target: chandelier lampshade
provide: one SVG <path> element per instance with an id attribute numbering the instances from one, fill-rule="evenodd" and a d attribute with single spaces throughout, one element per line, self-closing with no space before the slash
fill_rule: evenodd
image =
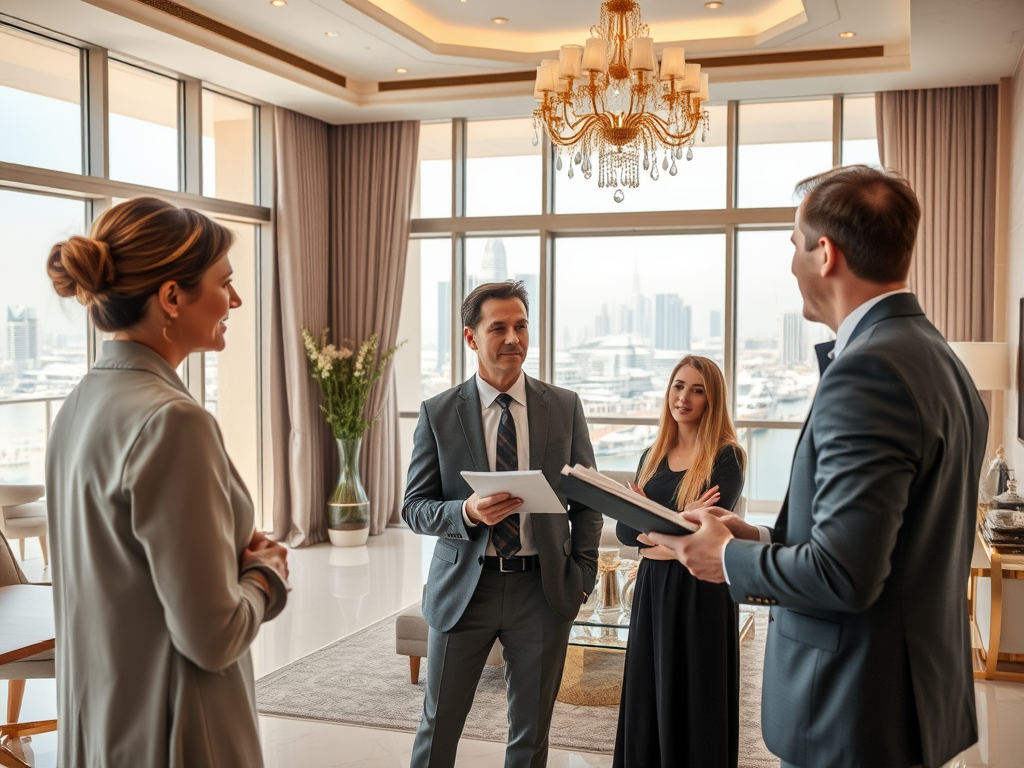
<path id="1" fill-rule="evenodd" d="M 563 155 L 568 156 L 568 177 L 573 178 L 576 167 L 589 180 L 593 173 L 592 159 L 596 155 L 599 188 L 615 187 L 614 200 L 620 203 L 624 198 L 623 187 L 638 188 L 641 168 L 657 181 L 660 166 L 674 176 L 679 172 L 675 161 L 682 159 L 685 145 L 687 160 L 693 157 L 692 148 L 699 128 L 703 139 L 710 126 L 704 104 L 708 99 L 708 74 L 700 72 L 700 64 L 687 64 L 683 47 L 665 47 L 659 67 L 648 26 L 641 24 L 639 4 L 633 0 L 606 0 L 601 6 L 600 23 L 592 28 L 585 45 L 562 45 L 558 60 L 546 59 L 538 66 L 534 97 L 539 103 L 534 112 L 535 131 L 545 130 L 555 149 L 557 170 L 563 169 Z"/>

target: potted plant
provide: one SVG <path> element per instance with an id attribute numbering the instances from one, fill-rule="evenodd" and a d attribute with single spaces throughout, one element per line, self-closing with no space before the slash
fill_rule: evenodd
<path id="1" fill-rule="evenodd" d="M 323 401 L 320 407 L 332 429 L 337 446 L 340 466 L 338 482 L 326 505 L 326 514 L 330 539 L 335 546 L 359 546 L 365 544 L 369 533 L 370 505 L 359 475 L 359 456 L 362 438 L 377 416 L 369 418 L 365 412 L 369 395 L 382 376 L 398 346 L 380 352 L 378 334 L 372 334 L 356 349 L 328 343 L 329 329 L 324 329 L 316 339 L 307 327 L 303 327 L 302 336 L 311 375 L 319 386 Z"/>

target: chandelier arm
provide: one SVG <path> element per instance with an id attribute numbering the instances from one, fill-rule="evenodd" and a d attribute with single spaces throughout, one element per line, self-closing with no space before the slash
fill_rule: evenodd
<path id="1" fill-rule="evenodd" d="M 600 116 L 590 115 L 586 115 L 573 124 L 567 124 L 567 128 L 576 132 L 568 136 L 564 136 L 560 134 L 553 134 L 548 130 L 549 137 L 554 144 L 561 146 L 569 146 L 578 142 L 585 134 L 594 129 L 595 125 L 603 120 Z M 578 126 L 580 130 L 576 130 Z"/>

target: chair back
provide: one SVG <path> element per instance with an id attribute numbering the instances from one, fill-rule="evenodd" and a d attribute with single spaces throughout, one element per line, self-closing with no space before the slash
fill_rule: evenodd
<path id="1" fill-rule="evenodd" d="M 29 583 L 27 579 L 17 562 L 5 536 L 0 531 L 0 587 Z"/>

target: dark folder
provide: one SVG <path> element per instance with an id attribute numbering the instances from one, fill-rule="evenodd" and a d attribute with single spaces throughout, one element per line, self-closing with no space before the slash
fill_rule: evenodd
<path id="1" fill-rule="evenodd" d="M 642 533 L 656 532 L 674 535 L 684 535 L 692 532 L 681 524 L 673 522 L 572 475 L 562 474 L 559 479 L 559 489 L 571 500 L 576 501 L 619 521 Z"/>

